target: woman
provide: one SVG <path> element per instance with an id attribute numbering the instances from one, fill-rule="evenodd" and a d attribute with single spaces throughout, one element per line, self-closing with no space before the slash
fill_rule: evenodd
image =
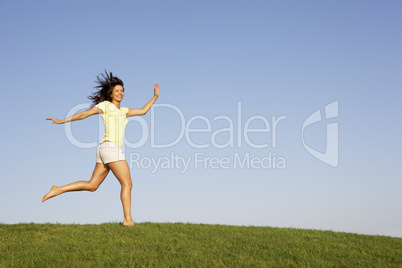
<path id="1" fill-rule="evenodd" d="M 101 114 L 105 127 L 105 133 L 100 145 L 97 149 L 96 164 L 90 181 L 78 181 L 61 187 L 53 186 L 49 192 L 43 197 L 42 202 L 48 199 L 66 192 L 75 191 L 95 191 L 105 179 L 110 170 L 112 171 L 121 184 L 121 198 L 124 214 L 123 226 L 135 226 L 131 214 L 131 195 L 132 183 L 128 165 L 122 150 L 124 133 L 127 122 L 126 117 L 146 114 L 159 96 L 159 84 L 154 84 L 154 96 L 146 105 L 139 109 L 131 109 L 119 106 L 124 96 L 124 85 L 122 80 L 105 71 L 105 75 L 97 76 L 97 91 L 92 94 L 89 98 L 93 103 L 90 109 L 76 114 L 63 120 L 59 120 L 54 118 L 46 118 L 57 124 L 61 124 L 72 121 L 80 120 L 96 114 Z"/>

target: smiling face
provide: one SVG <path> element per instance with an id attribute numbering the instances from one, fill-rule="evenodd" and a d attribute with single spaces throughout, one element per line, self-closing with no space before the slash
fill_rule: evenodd
<path id="1" fill-rule="evenodd" d="M 121 102 L 122 98 L 123 100 L 124 94 L 124 90 L 123 86 L 119 85 L 116 85 L 113 89 L 111 96 L 112 102 Z"/>

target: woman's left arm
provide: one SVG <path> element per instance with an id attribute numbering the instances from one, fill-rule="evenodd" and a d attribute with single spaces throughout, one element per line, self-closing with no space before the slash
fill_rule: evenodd
<path id="1" fill-rule="evenodd" d="M 146 104 L 141 108 L 131 109 L 130 108 L 126 115 L 128 117 L 130 116 L 145 115 L 149 110 L 155 102 L 156 100 L 159 96 L 159 86 L 157 82 L 154 86 L 154 95 L 152 99 Z"/>

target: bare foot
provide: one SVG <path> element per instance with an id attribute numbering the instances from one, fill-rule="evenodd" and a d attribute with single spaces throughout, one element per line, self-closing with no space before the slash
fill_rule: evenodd
<path id="1" fill-rule="evenodd" d="M 131 227 L 136 225 L 135 224 L 132 220 L 131 222 L 129 221 L 123 221 L 123 226 Z"/>
<path id="2" fill-rule="evenodd" d="M 43 202 L 50 198 L 57 196 L 59 193 L 59 187 L 57 186 L 52 186 L 51 190 L 43 197 L 42 202 Z"/>

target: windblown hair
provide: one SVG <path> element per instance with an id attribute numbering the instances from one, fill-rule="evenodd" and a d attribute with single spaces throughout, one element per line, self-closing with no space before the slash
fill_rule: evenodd
<path id="1" fill-rule="evenodd" d="M 88 96 L 88 97 L 92 102 L 91 108 L 92 107 L 103 101 L 112 101 L 111 96 L 113 89 L 116 85 L 120 85 L 124 87 L 124 84 L 122 80 L 115 76 L 113 76 L 112 71 L 108 73 L 105 69 L 105 74 L 101 73 L 101 74 L 97 76 L 97 80 L 95 81 L 98 85 L 94 87 L 98 90 L 91 94 L 93 95 Z"/>

